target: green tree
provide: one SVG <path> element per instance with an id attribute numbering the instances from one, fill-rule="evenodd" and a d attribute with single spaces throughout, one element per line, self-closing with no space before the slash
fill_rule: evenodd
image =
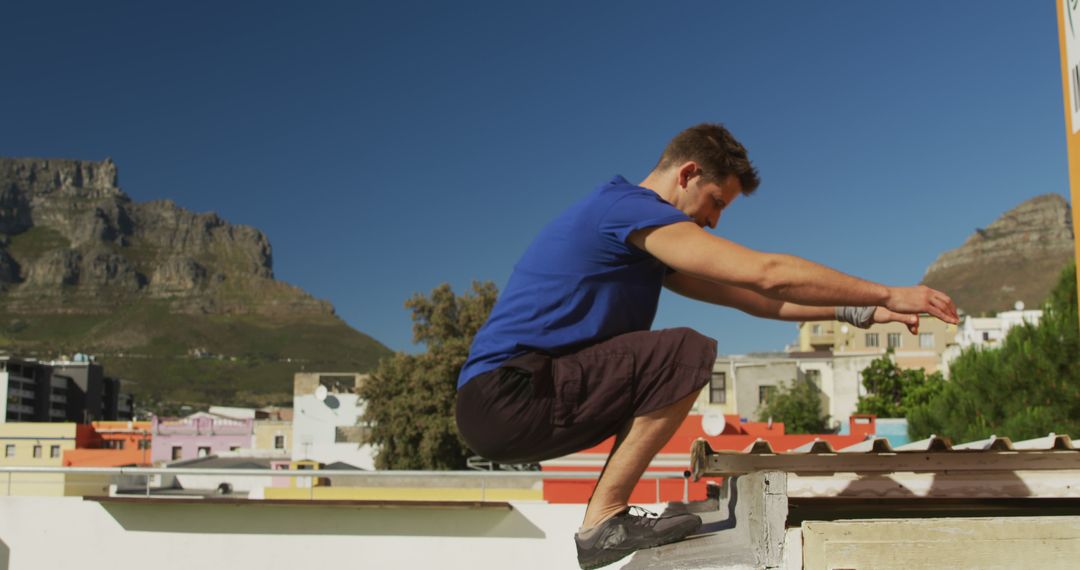
<path id="1" fill-rule="evenodd" d="M 973 349 L 964 351 L 951 366 L 950 380 L 940 394 L 912 410 L 909 416 L 909 431 L 913 437 L 925 437 L 932 433 L 963 441 L 981 439 L 995 434 L 1020 439 L 1044 436 L 1050 432 L 1080 435 L 1080 331 L 1077 306 L 1076 267 L 1070 264 L 1062 273 L 1058 283 L 1043 307 L 1043 315 L 1038 325 L 1023 325 L 1012 328 L 999 349 Z"/>
<path id="2" fill-rule="evenodd" d="M 819 388 L 810 380 L 805 378 L 792 381 L 783 387 L 771 389 L 764 406 L 759 414 L 759 421 L 766 421 L 770 419 L 784 423 L 786 432 L 791 433 L 823 433 L 828 431 L 828 415 L 822 411 L 822 401 Z"/>
<path id="3" fill-rule="evenodd" d="M 367 402 L 364 418 L 371 426 L 369 439 L 377 451 L 375 463 L 378 469 L 462 469 L 471 453 L 457 432 L 455 417 L 456 383 L 475 334 L 488 317 L 497 297 L 497 287 L 491 282 L 473 282 L 471 293 L 459 296 L 445 283 L 435 288 L 428 297 L 417 293 L 404 304 L 412 311 L 413 342 L 425 344 L 426 352 L 414 355 L 399 353 L 382 360 L 359 394 Z"/>
<path id="4" fill-rule="evenodd" d="M 890 350 L 886 355 L 876 359 L 861 373 L 863 386 L 867 389 L 867 394 L 859 398 L 856 409 L 857 413 L 872 414 L 885 418 L 906 418 L 911 410 L 928 402 L 943 390 L 945 383 L 943 376 L 938 372 L 928 374 L 922 369 L 900 369 L 892 359 Z"/>

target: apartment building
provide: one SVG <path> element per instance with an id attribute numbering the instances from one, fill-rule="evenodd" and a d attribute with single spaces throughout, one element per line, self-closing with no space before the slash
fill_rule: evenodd
<path id="1" fill-rule="evenodd" d="M 11 467 L 62 467 L 64 454 L 77 448 L 89 446 L 93 436 L 93 429 L 90 425 L 65 422 L 9 422 L 0 424 L 0 466 Z M 9 473 L 0 490 L 0 495 L 23 495 L 56 496 L 86 494 L 101 494 L 103 486 L 101 477 L 76 474 L 30 473 Z"/>
<path id="2" fill-rule="evenodd" d="M 826 321 L 811 321 L 799 323 L 798 352 L 829 352 L 835 354 L 881 355 L 892 349 L 895 361 L 901 368 L 923 368 L 929 373 L 942 369 L 942 359 L 948 348 L 956 343 L 958 327 L 925 314 L 920 316 L 919 333 L 913 336 L 902 323 L 873 324 L 869 329 L 861 329 L 849 324 L 834 320 Z"/>
<path id="3" fill-rule="evenodd" d="M 121 380 L 105 375 L 103 367 L 85 355 L 77 355 L 73 360 L 41 361 L 0 355 L 0 394 L 5 395 L 5 405 L 0 406 L 0 422 L 64 422 L 87 423 L 94 421 L 133 420 L 133 396 L 121 392 Z"/>

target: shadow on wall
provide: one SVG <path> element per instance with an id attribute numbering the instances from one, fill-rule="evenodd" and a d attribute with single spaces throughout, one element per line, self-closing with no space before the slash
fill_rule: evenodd
<path id="1" fill-rule="evenodd" d="M 1024 498 L 1032 496 L 1032 492 L 1023 479 L 1013 471 L 1000 471 L 983 473 L 956 470 L 933 474 L 932 484 L 925 492 L 917 493 L 887 475 L 865 475 L 847 485 L 837 496 L 841 498 L 860 497 L 873 499 L 888 498 L 913 498 L 918 496 L 935 497 L 980 496 L 986 498 Z"/>
<path id="2" fill-rule="evenodd" d="M 9 570 L 10 554 L 10 549 L 2 539 L 0 539 L 0 570 Z"/>
<path id="3" fill-rule="evenodd" d="M 101 507 L 127 531 L 217 534 L 258 534 L 457 537 L 544 538 L 546 534 L 516 509 L 491 509 L 408 507 L 382 508 L 362 506 L 296 505 L 262 505 L 253 500 L 251 505 L 215 504 L 101 503 Z"/>

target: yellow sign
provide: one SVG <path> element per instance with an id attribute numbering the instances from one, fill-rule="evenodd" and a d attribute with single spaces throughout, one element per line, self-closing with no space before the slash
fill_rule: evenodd
<path id="1" fill-rule="evenodd" d="M 1080 0 L 1057 0 L 1060 50 L 1061 61 L 1069 174 L 1073 221 L 1075 254 L 1078 266 L 1080 266 L 1080 240 L 1075 238 L 1075 232 L 1080 229 L 1080 151 Z M 1078 285 L 1080 287 L 1080 272 L 1077 273 Z"/>

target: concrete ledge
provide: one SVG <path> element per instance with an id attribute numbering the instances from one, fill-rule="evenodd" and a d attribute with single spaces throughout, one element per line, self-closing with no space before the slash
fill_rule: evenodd
<path id="1" fill-rule="evenodd" d="M 84 501 L 112 504 L 175 505 L 228 505 L 257 507 L 266 506 L 331 507 L 366 508 L 389 508 L 487 510 L 513 510 L 513 506 L 508 502 L 484 501 L 431 501 L 383 500 L 310 500 L 288 499 L 267 499 L 259 500 L 228 498 L 199 498 L 181 497 L 177 498 L 147 497 L 85 496 Z"/>
<path id="2" fill-rule="evenodd" d="M 917 568 L 974 568 L 983 569 L 1050 568 L 1073 568 L 1080 559 L 1080 517 L 1012 517 L 1008 518 L 970 518 L 867 520 L 854 520 L 831 522 L 807 522 L 803 524 L 803 567 L 808 570 L 839 568 L 872 568 L 876 570 L 909 570 Z"/>

